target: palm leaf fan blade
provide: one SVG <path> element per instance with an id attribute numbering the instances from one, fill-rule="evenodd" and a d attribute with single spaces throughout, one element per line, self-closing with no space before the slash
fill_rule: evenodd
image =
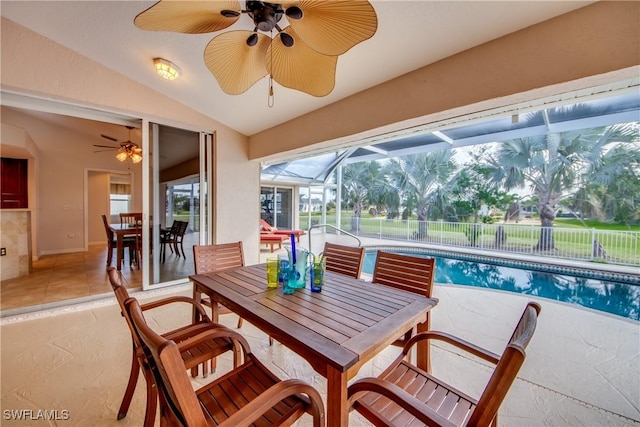
<path id="1" fill-rule="evenodd" d="M 357 44 L 371 38 L 377 30 L 377 15 L 371 4 L 365 0 L 332 1 L 301 0 L 283 2 L 283 8 L 298 7 L 302 12 L 302 17 L 298 19 L 289 18 L 289 23 L 302 40 L 315 50 L 326 55 L 341 55 Z"/>
<path id="2" fill-rule="evenodd" d="M 240 3 L 236 0 L 206 1 L 190 1 L 162 0 L 137 15 L 133 22 L 138 28 L 150 31 L 166 31 L 193 34 L 209 33 L 227 28 L 237 21 L 240 15 Z M 224 10 L 238 11 L 238 16 L 226 17 L 220 13 Z"/>
<path id="3" fill-rule="evenodd" d="M 261 34 L 257 34 L 258 40 L 254 46 L 248 46 L 245 40 L 254 33 L 248 31 L 230 31 L 217 36 L 205 47 L 204 58 L 205 64 L 216 79 L 222 90 L 227 94 L 234 95 L 243 93 L 259 80 L 267 75 L 267 70 L 265 66 L 265 57 L 270 41 L 268 36 Z"/>
<path id="4" fill-rule="evenodd" d="M 294 43 L 292 47 L 285 47 L 279 37 L 274 37 L 266 56 L 266 68 L 270 70 L 274 80 L 283 86 L 304 92 L 313 96 L 321 97 L 330 93 L 335 85 L 335 74 L 338 56 L 324 55 L 310 48 L 305 42 L 300 39 L 292 29 L 289 27 L 284 31 L 293 37 Z"/>

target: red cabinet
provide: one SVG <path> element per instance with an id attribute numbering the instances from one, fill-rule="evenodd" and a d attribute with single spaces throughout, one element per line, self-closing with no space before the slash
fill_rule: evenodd
<path id="1" fill-rule="evenodd" d="M 0 181 L 0 208 L 7 209 L 28 208 L 28 160 L 24 159 L 1 158 Z"/>

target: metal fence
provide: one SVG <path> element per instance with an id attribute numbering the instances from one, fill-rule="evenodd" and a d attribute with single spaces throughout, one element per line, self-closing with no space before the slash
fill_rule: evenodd
<path id="1" fill-rule="evenodd" d="M 545 229 L 538 225 L 465 223 L 407 220 L 395 220 L 346 217 L 341 220 L 340 228 L 362 237 L 377 238 L 386 240 L 409 241 L 419 243 L 471 248 L 486 251 L 496 251 L 575 260 L 590 261 L 621 265 L 640 266 L 640 232 L 630 231 L 615 231 L 554 227 Z M 308 229 L 308 219 L 301 216 L 300 221 L 301 228 Z M 335 223 L 335 217 L 327 216 L 327 223 Z"/>

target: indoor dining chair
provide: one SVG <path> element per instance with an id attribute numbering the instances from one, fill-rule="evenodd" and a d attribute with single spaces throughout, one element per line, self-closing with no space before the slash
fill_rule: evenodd
<path id="1" fill-rule="evenodd" d="M 107 267 L 111 266 L 113 258 L 113 251 L 117 249 L 117 241 L 114 233 L 110 227 L 110 226 L 105 214 L 101 215 L 103 222 L 107 239 L 107 262 L 106 260 Z M 133 261 L 134 257 L 135 245 L 136 243 L 134 238 L 130 237 L 123 237 L 123 246 L 128 249 L 130 261 L 130 266 Z"/>
<path id="2" fill-rule="evenodd" d="M 391 287 L 419 294 L 428 298 L 432 298 L 432 293 L 435 270 L 435 259 L 425 257 L 394 253 L 383 251 L 378 251 L 374 268 L 372 283 Z M 405 335 L 394 342 L 393 345 L 403 347 L 413 334 L 414 328 L 405 333 Z M 426 330 L 430 329 L 430 313 L 427 313 L 427 316 L 420 329 Z"/>
<path id="3" fill-rule="evenodd" d="M 326 242 L 322 254 L 326 260 L 326 270 L 355 278 L 360 278 L 361 270 L 365 252 L 365 248 L 361 247 L 347 246 Z"/>
<path id="4" fill-rule="evenodd" d="M 162 336 L 180 343 L 186 342 L 181 349 L 180 354 L 185 370 L 190 370 L 193 377 L 198 375 L 198 365 L 202 365 L 203 375 L 207 376 L 208 372 L 207 362 L 228 351 L 234 351 L 234 368 L 240 364 L 240 349 L 231 340 L 224 337 L 194 342 L 193 338 L 202 332 L 206 326 L 207 330 L 220 326 L 210 321 L 203 307 L 196 301 L 191 298 L 182 296 L 174 296 L 147 303 L 140 306 L 141 312 L 174 304 L 176 305 L 186 304 L 199 312 L 199 320 L 182 326 L 164 333 Z M 149 364 L 143 351 L 139 340 L 125 306 L 127 300 L 131 299 L 126 288 L 122 286 L 119 274 L 115 268 L 109 266 L 108 271 L 109 280 L 119 305 L 122 314 L 126 321 L 131 333 L 133 349 L 131 367 L 128 383 L 116 418 L 121 419 L 126 416 L 135 390 L 140 370 L 142 370 L 145 379 L 147 397 L 144 427 L 153 427 L 157 402 L 157 391 L 155 381 L 149 369 Z"/>
<path id="5" fill-rule="evenodd" d="M 121 225 L 128 224 L 132 225 L 141 224 L 142 220 L 142 213 L 140 212 L 129 212 L 125 213 L 121 213 L 119 214 L 120 220 Z"/>
<path id="6" fill-rule="evenodd" d="M 281 380 L 259 361 L 251 351 L 248 343 L 244 337 L 231 329 L 213 324 L 209 325 L 192 339 L 196 342 L 224 339 L 235 342 L 243 349 L 243 363 L 226 374 L 194 390 L 180 355 L 186 343 L 179 343 L 158 334 L 146 324 L 140 307 L 135 299 L 129 299 L 126 304 L 135 332 L 138 336 L 156 382 L 160 399 L 160 426 L 212 426 L 229 427 L 258 425 L 263 426 L 290 426 L 307 412 L 313 417 L 313 427 L 325 427 L 324 405 L 318 391 L 300 379 Z"/>
<path id="7" fill-rule="evenodd" d="M 446 333 L 433 331 L 418 334 L 410 339 L 397 359 L 376 378 L 361 378 L 350 385 L 348 389 L 348 403 L 375 426 L 405 426 L 410 425 L 486 427 L 498 425 L 498 411 L 525 360 L 527 347 L 534 333 L 541 308 L 537 303 L 529 302 L 526 307 L 502 355 L 498 355 Z M 412 346 L 422 340 L 439 340 L 456 347 L 470 355 L 496 365 L 480 397 L 476 399 L 410 363 L 407 358 Z M 477 365 L 482 371 L 486 365 Z"/>

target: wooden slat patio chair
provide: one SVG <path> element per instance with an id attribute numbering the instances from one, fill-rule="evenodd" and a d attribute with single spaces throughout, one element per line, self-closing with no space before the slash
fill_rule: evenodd
<path id="1" fill-rule="evenodd" d="M 365 248 L 341 245 L 328 242 L 326 242 L 322 253 L 326 259 L 326 270 L 341 274 L 355 278 L 360 278 L 361 270 L 365 252 Z"/>
<path id="2" fill-rule="evenodd" d="M 139 340 L 125 306 L 125 302 L 131 298 L 126 289 L 122 284 L 117 270 L 113 267 L 108 267 L 108 276 L 122 314 L 126 321 L 131 333 L 133 350 L 131 368 L 129 379 L 117 417 L 119 421 L 126 416 L 135 390 L 140 370 L 142 370 L 146 383 L 147 398 L 144 427 L 153 427 L 157 402 L 157 389 Z M 191 370 L 192 377 L 198 375 L 198 366 L 202 365 L 204 377 L 208 374 L 207 362 L 227 351 L 234 351 L 234 368 L 239 365 L 240 349 L 231 340 L 222 337 L 214 339 L 185 345 L 181 350 L 180 355 L 186 370 Z M 140 306 L 141 311 L 145 311 L 171 304 L 185 303 L 190 305 L 199 312 L 199 321 L 182 326 L 166 332 L 162 335 L 177 342 L 184 342 L 199 334 L 204 326 L 209 327 L 220 326 L 211 322 L 203 307 L 193 299 L 181 296 L 160 299 Z"/>
<path id="3" fill-rule="evenodd" d="M 280 380 L 253 355 L 245 338 L 228 328 L 211 325 L 193 338 L 194 342 L 209 341 L 218 339 L 231 340 L 239 344 L 243 350 L 243 364 L 226 374 L 195 390 L 186 373 L 184 364 L 180 354 L 185 343 L 178 343 L 159 335 L 147 325 L 136 300 L 130 298 L 126 305 L 158 386 L 160 401 L 161 426 L 184 426 L 201 427 L 212 426 L 229 427 L 258 425 L 263 426 L 290 426 L 307 412 L 313 416 L 313 427 L 324 427 L 325 421 L 323 402 L 317 390 L 299 379 Z"/>
<path id="4" fill-rule="evenodd" d="M 194 245 L 193 249 L 195 269 L 195 274 L 213 273 L 232 268 L 240 267 L 244 266 L 244 258 L 242 241 L 231 243 L 216 244 L 206 245 Z M 202 295 L 194 285 L 194 299 L 213 309 L 213 305 L 210 298 Z M 233 313 L 228 308 L 217 304 L 218 313 L 212 313 L 212 318 L 216 323 L 219 315 Z M 243 320 L 240 316 L 238 319 L 237 328 L 241 328 L 243 324 Z M 269 344 L 273 345 L 273 338 L 269 336 Z M 215 361 L 212 361 L 212 369 L 215 368 Z"/>
<path id="5" fill-rule="evenodd" d="M 498 410 L 524 362 L 526 355 L 525 351 L 534 333 L 541 306 L 531 301 L 526 307 L 502 355 L 495 354 L 463 340 L 442 332 L 424 332 L 412 337 L 396 360 L 376 378 L 361 378 L 348 387 L 348 399 L 351 406 L 376 426 L 397 426 L 418 425 L 441 426 L 466 426 L 481 427 L 498 425 Z M 483 392 L 477 400 L 449 385 L 407 361 L 407 355 L 415 343 L 427 339 L 441 340 L 486 361 L 496 365 L 494 370 Z"/>
<path id="6" fill-rule="evenodd" d="M 195 269 L 195 274 L 213 273 L 232 268 L 240 267 L 244 266 L 244 258 L 242 241 L 231 243 L 204 245 L 194 245 L 193 250 Z M 194 299 L 209 307 L 213 306 L 211 300 L 207 296 L 203 296 L 194 285 Z M 232 311 L 223 306 L 218 305 L 218 311 L 212 314 L 212 318 L 216 323 L 219 315 L 232 313 Z M 243 323 L 243 319 L 239 317 L 237 327 L 241 328 Z"/>
<path id="7" fill-rule="evenodd" d="M 428 298 L 432 297 L 433 284 L 435 273 L 435 259 L 431 258 L 394 253 L 383 251 L 378 251 L 374 268 L 372 283 L 388 286 L 423 295 Z M 414 333 L 415 328 L 406 332 L 404 336 L 395 341 L 393 345 L 403 347 Z M 426 319 L 421 325 L 422 330 L 430 330 L 430 315 L 428 312 Z"/>

